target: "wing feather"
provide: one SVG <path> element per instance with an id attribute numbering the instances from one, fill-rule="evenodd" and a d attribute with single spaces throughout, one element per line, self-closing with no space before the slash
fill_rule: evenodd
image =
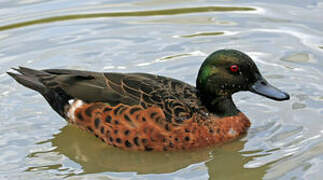
<path id="1" fill-rule="evenodd" d="M 86 102 L 100 102 L 107 103 L 113 106 L 120 104 L 132 105 L 140 105 L 145 108 L 156 106 L 160 107 L 164 111 L 167 121 L 175 123 L 181 123 L 183 119 L 187 119 L 191 117 L 194 111 L 194 108 L 200 106 L 200 102 L 196 94 L 196 88 L 181 81 L 161 76 L 142 73 L 101 73 L 86 71 L 49 69 L 50 70 L 43 70 L 47 73 L 41 77 L 43 83 L 47 86 L 53 88 L 60 88 L 68 95 L 77 99 L 80 99 Z"/>

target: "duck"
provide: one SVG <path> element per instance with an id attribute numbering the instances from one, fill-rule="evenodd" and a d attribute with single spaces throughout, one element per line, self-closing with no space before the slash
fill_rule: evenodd
<path id="1" fill-rule="evenodd" d="M 289 95 L 266 81 L 259 71 L 253 60 L 246 54 L 240 51 L 232 49 L 220 49 L 210 54 L 204 61 L 199 70 L 196 81 L 196 86 L 172 78 L 154 74 L 142 73 L 97 72 L 65 69 L 52 69 L 36 70 L 24 67 L 15 68 L 7 72 L 11 77 L 24 86 L 40 93 L 54 110 L 68 122 L 94 135 L 102 141 L 109 145 L 126 150 L 149 151 L 167 151 L 190 150 L 229 142 L 245 135 L 250 125 L 250 120 L 236 107 L 231 95 L 240 91 L 249 91 L 276 101 L 289 100 Z"/>

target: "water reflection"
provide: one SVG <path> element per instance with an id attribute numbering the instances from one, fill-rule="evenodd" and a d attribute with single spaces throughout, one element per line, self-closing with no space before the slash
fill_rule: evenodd
<path id="1" fill-rule="evenodd" d="M 47 142 L 52 142 L 52 146 L 56 147 L 54 150 L 46 152 L 36 152 L 28 155 L 29 158 L 36 158 L 45 153 L 60 155 L 64 155 L 81 166 L 82 172 L 77 175 L 107 172 L 135 172 L 140 175 L 145 174 L 159 174 L 170 173 L 178 171 L 193 164 L 201 163 L 208 168 L 209 179 L 221 178 L 220 179 L 236 178 L 243 179 L 259 179 L 264 176 L 266 169 L 268 169 L 268 165 L 263 166 L 256 168 L 244 168 L 244 164 L 261 155 L 252 156 L 256 152 L 239 152 L 244 148 L 245 141 L 237 141 L 213 148 L 206 149 L 189 152 L 135 152 L 122 150 L 108 146 L 89 134 L 71 125 L 67 125 L 52 139 Z M 62 168 L 62 163 L 64 167 L 67 167 L 61 162 L 57 164 L 43 165 L 30 167 L 25 171 L 31 171 L 58 170 Z M 67 176 L 74 176 L 74 172 Z"/>
<path id="2" fill-rule="evenodd" d="M 281 58 L 282 61 L 286 61 L 291 62 L 300 63 L 304 62 L 302 63 L 309 62 L 311 60 L 310 55 L 307 53 L 297 53 L 295 54 L 294 54 Z"/>
<path id="3" fill-rule="evenodd" d="M 269 164 L 254 168 L 245 168 L 245 164 L 249 162 L 258 157 L 265 156 L 267 155 L 256 155 L 259 151 L 249 151 L 251 152 L 245 151 L 246 152 L 240 151 L 243 149 L 245 142 L 241 141 L 238 141 L 228 144 L 214 150 L 212 153 L 214 158 L 204 164 L 208 167 L 209 179 L 213 180 L 214 179 L 238 179 L 242 180 L 247 179 L 261 179 L 269 168 Z"/>
<path id="4" fill-rule="evenodd" d="M 186 25 L 184 24 L 197 25 L 211 25 L 211 24 L 215 25 L 219 25 L 232 26 L 237 25 L 237 22 L 231 21 L 226 21 L 220 20 L 215 18 L 214 15 L 190 15 L 186 16 L 169 16 L 160 18 L 156 18 L 152 20 L 139 20 L 132 23 L 141 24 L 181 24 Z"/>
<path id="5" fill-rule="evenodd" d="M 153 152 L 146 152 L 126 151 L 111 147 L 101 142 L 96 138 L 71 125 L 68 125 L 63 128 L 59 134 L 55 135 L 55 138 L 51 140 L 52 145 L 57 148 L 53 151 L 66 156 L 81 165 L 84 171 L 83 173 L 96 173 L 109 171 L 112 172 L 126 172 L 133 171 L 139 174 L 160 173 L 170 173 L 186 167 L 191 164 L 209 160 L 209 151 L 207 150 L 196 152 L 184 152 L 180 153 L 172 152 L 165 153 Z"/>
<path id="6" fill-rule="evenodd" d="M 2 26 L 0 26 L 0 31 L 1 31 L 33 25 L 37 24 L 41 24 L 54 22 L 71 20 L 84 19 L 96 18 L 111 17 L 120 17 L 143 16 L 153 16 L 168 15 L 189 14 L 193 13 L 214 12 L 224 12 L 231 11 L 229 12 L 240 11 L 253 11 L 257 10 L 255 8 L 247 7 L 234 7 L 209 6 L 205 7 L 197 7 L 187 8 L 167 9 L 147 11 L 142 11 L 120 12 L 99 13 L 87 14 L 78 14 L 61 16 L 51 17 L 40 19 L 28 21 Z"/>
<path id="7" fill-rule="evenodd" d="M 203 36 L 215 36 L 224 35 L 224 32 L 196 32 L 198 33 L 184 35 L 178 36 L 177 37 L 187 38 L 191 38 Z"/>

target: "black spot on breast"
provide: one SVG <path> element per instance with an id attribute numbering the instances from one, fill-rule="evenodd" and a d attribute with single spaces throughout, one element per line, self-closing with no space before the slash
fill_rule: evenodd
<path id="1" fill-rule="evenodd" d="M 107 123 L 111 123 L 111 119 L 112 119 L 110 115 L 107 115 L 105 119 L 105 120 Z"/>
<path id="2" fill-rule="evenodd" d="M 118 143 L 122 143 L 122 140 L 120 138 L 116 138 L 116 142 Z"/>
<path id="3" fill-rule="evenodd" d="M 85 111 L 85 114 L 89 117 L 93 116 L 92 115 L 93 110 L 96 110 L 94 109 L 98 107 L 94 105 L 91 105 L 93 106 L 89 106 Z"/>
<path id="4" fill-rule="evenodd" d="M 116 130 L 118 129 L 114 130 L 114 134 L 118 134 L 118 130 Z"/>
<path id="5" fill-rule="evenodd" d="M 111 137 L 109 137 L 109 141 L 112 142 L 113 142 L 114 139 Z"/>
<path id="6" fill-rule="evenodd" d="M 175 140 L 177 142 L 180 140 L 176 137 Z"/>
<path id="7" fill-rule="evenodd" d="M 184 139 L 186 140 L 184 141 L 189 141 L 191 139 L 187 136 L 186 135 Z"/>
<path id="8" fill-rule="evenodd" d="M 114 121 L 117 126 L 119 123 L 119 122 L 120 121 L 116 120 Z"/>
<path id="9" fill-rule="evenodd" d="M 126 147 L 130 148 L 132 145 L 127 139 L 125 142 Z"/>
<path id="10" fill-rule="evenodd" d="M 142 117 L 142 121 L 145 122 L 146 122 L 146 118 L 144 117 Z"/>
<path id="11" fill-rule="evenodd" d="M 209 129 L 209 133 L 213 134 L 214 132 L 214 130 L 213 129 Z"/>
<path id="12" fill-rule="evenodd" d="M 98 118 L 96 118 L 94 122 L 95 126 L 95 128 L 98 128 L 100 123 L 100 119 Z"/>
<path id="13" fill-rule="evenodd" d="M 84 120 L 83 117 L 82 113 L 80 112 L 78 112 L 77 115 L 76 115 L 79 120 L 82 121 Z"/>
<path id="14" fill-rule="evenodd" d="M 104 133 L 104 129 L 105 131 L 104 127 L 101 127 L 100 131 L 103 135 Z"/>
<path id="15" fill-rule="evenodd" d="M 131 113 L 129 114 L 133 114 L 138 111 L 142 109 L 138 107 L 133 107 L 135 108 L 131 108 L 129 112 Z"/>
<path id="16" fill-rule="evenodd" d="M 139 138 L 137 137 L 136 136 L 133 140 L 136 146 L 137 146 L 141 145 L 139 143 Z"/>
<path id="17" fill-rule="evenodd" d="M 124 133 L 126 136 L 129 135 L 130 131 L 129 130 L 125 130 Z"/>
<path id="18" fill-rule="evenodd" d="M 190 132 L 190 130 L 186 128 L 185 127 L 185 132 L 188 133 Z"/>
<path id="19" fill-rule="evenodd" d="M 127 121 L 131 121 L 131 120 L 127 114 L 125 114 L 124 117 Z"/>
<path id="20" fill-rule="evenodd" d="M 145 147 L 145 151 L 152 151 L 153 149 L 153 148 L 146 146 Z"/>

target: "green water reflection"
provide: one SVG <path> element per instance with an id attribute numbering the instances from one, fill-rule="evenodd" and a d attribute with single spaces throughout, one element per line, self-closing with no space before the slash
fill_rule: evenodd
<path id="1" fill-rule="evenodd" d="M 28 21 L 2 26 L 0 26 L 0 31 L 1 31 L 18 28 L 32 25 L 48 23 L 62 21 L 82 19 L 96 18 L 109 17 L 121 17 L 144 16 L 151 16 L 170 15 L 185 14 L 196 13 L 211 12 L 244 11 L 252 11 L 256 10 L 256 9 L 249 7 L 230 7 L 212 6 L 209 6 L 205 7 L 198 7 L 186 8 L 168 9 L 160 10 L 142 11 L 120 12 L 95 13 L 91 14 L 78 14 L 61 16 L 57 16 L 45 18 L 34 20 Z"/>
<path id="2" fill-rule="evenodd" d="M 225 33 L 223 32 L 199 32 L 201 33 L 197 33 L 185 35 L 180 36 L 180 37 L 187 38 L 191 38 L 203 36 L 215 36 L 222 35 Z"/>
<path id="3" fill-rule="evenodd" d="M 138 174 L 156 174 L 171 173 L 182 169 L 192 164 L 197 163 L 205 162 L 205 165 L 208 169 L 209 178 L 213 179 L 217 178 L 222 179 L 259 179 L 263 177 L 269 165 L 267 165 L 257 168 L 244 168 L 245 164 L 255 157 L 243 155 L 251 152 L 240 152 L 243 148 L 245 142 L 241 141 L 234 142 L 213 148 L 200 150 L 191 152 L 134 152 L 122 150 L 108 146 L 89 134 L 71 125 L 67 125 L 50 141 L 55 148 L 52 152 L 65 155 L 71 160 L 77 163 L 81 166 L 83 171 L 81 174 L 88 174 L 106 172 L 135 172 Z M 53 165 L 37 167 L 30 167 L 25 171 L 44 170 L 59 170 L 61 164 L 57 165 Z M 37 154 L 47 152 L 38 152 L 29 154 L 29 158 L 37 157 Z M 72 176 L 76 174 L 67 174 L 67 176 Z"/>

